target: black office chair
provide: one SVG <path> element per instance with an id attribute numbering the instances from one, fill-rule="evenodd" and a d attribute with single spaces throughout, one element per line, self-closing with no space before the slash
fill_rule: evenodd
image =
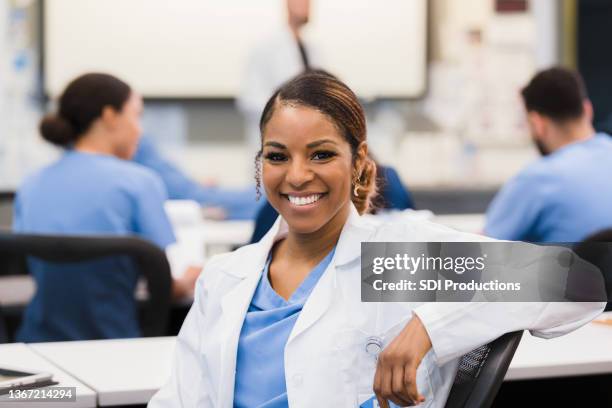
<path id="1" fill-rule="evenodd" d="M 458 371 L 450 391 L 445 408 L 486 408 L 491 406 L 500 388 L 508 368 L 521 339 L 523 332 L 518 330 L 517 332 L 507 333 L 489 344 L 480 347 L 463 356 L 460 360 Z"/>
<path id="2" fill-rule="evenodd" d="M 27 256 L 35 257 L 44 261 L 63 263 L 75 263 L 85 261 L 93 261 L 101 258 L 117 256 L 127 256 L 133 260 L 140 273 L 146 280 L 148 293 L 148 298 L 144 301 L 140 320 L 141 332 L 143 336 L 157 336 L 164 335 L 168 322 L 171 298 L 172 279 L 168 262 L 164 251 L 148 241 L 135 237 L 101 236 L 65 236 L 22 234 L 0 231 L 0 271 L 10 270 L 14 273 L 27 273 L 27 264 L 25 260 Z"/>
<path id="3" fill-rule="evenodd" d="M 598 267 L 602 274 L 604 281 L 607 300 L 611 299 L 612 295 L 612 228 L 608 228 L 597 232 L 590 235 L 575 246 L 574 251 L 583 259 Z M 612 302 L 608 301 L 605 310 L 608 311 L 612 310 Z M 581 276 L 576 276 L 575 279 L 579 280 Z"/>
<path id="4" fill-rule="evenodd" d="M 11 191 L 4 191 L 0 190 L 0 228 L 4 227 L 9 229 L 12 224 L 13 210 L 13 205 L 15 193 Z"/>
<path id="5" fill-rule="evenodd" d="M 8 331 L 6 327 L 5 319 L 3 314 L 2 307 L 0 307 L 0 344 L 7 343 L 9 342 Z"/>

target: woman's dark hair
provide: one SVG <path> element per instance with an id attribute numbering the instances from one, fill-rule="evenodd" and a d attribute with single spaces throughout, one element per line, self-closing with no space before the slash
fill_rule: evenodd
<path id="1" fill-rule="evenodd" d="M 534 111 L 550 118 L 558 122 L 562 122 L 580 118 L 584 112 L 584 100 L 588 98 L 585 86 L 581 77 L 576 71 L 560 67 L 554 67 L 538 73 L 521 92 L 526 109 L 529 112 Z"/>
<path id="2" fill-rule="evenodd" d="M 111 75 L 100 73 L 89 73 L 78 77 L 69 84 L 60 97 L 58 110 L 57 114 L 47 114 L 40 123 L 40 131 L 44 139 L 58 146 L 67 147 L 73 144 L 88 130 L 93 122 L 102 115 L 103 109 L 109 106 L 118 112 L 122 110 L 131 93 L 131 88 L 126 83 Z"/>
<path id="3" fill-rule="evenodd" d="M 332 75 L 322 70 L 312 70 L 299 75 L 285 84 L 273 94 L 265 106 L 260 121 L 260 129 L 262 136 L 265 128 L 279 105 L 295 105 L 307 107 L 317 110 L 329 118 L 349 144 L 355 161 L 359 146 L 366 141 L 366 120 L 364 111 L 355 94 L 349 87 Z M 370 157 L 366 157 L 362 168 L 353 170 L 356 172 L 352 175 L 352 184 L 351 199 L 360 214 L 366 213 L 370 207 L 372 198 L 376 195 L 376 165 Z M 260 151 L 257 160 L 262 156 Z"/>

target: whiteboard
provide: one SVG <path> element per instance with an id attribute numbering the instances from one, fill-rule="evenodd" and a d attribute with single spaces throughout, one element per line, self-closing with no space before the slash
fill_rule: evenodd
<path id="1" fill-rule="evenodd" d="M 255 45 L 286 24 L 285 0 L 44 0 L 44 89 L 51 98 L 57 96 L 71 79 L 85 72 L 99 71 L 111 73 L 127 81 L 146 98 L 231 98 L 237 95 L 248 55 Z M 312 17 L 306 32 L 307 40 L 325 56 L 325 68 L 342 78 L 362 97 L 419 97 L 426 89 L 427 0 L 312 0 Z"/>

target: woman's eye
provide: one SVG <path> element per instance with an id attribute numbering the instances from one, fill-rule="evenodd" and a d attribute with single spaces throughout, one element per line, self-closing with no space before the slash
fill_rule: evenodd
<path id="1" fill-rule="evenodd" d="M 336 154 L 335 152 L 327 151 L 317 151 L 319 152 L 315 152 L 312 157 L 315 160 L 326 160 L 331 158 L 335 156 Z"/>
<path id="2" fill-rule="evenodd" d="M 286 156 L 284 154 L 276 152 L 270 152 L 265 155 L 265 159 L 271 162 L 281 162 L 286 160 Z"/>

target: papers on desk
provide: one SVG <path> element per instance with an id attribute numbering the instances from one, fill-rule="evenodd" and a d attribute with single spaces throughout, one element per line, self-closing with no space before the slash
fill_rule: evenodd
<path id="1" fill-rule="evenodd" d="M 199 203 L 189 200 L 169 200 L 165 202 L 165 210 L 171 222 L 176 239 L 176 243 L 168 247 L 166 251 L 172 274 L 176 278 L 181 276 L 188 267 L 193 266 L 199 266 L 204 264 L 205 255 L 205 246 L 202 227 L 204 221 Z"/>
<path id="2" fill-rule="evenodd" d="M 29 372 L 20 368 L 0 366 L 0 395 L 6 394 L 11 390 L 24 389 L 28 389 L 52 385 L 57 383 L 52 381 L 52 374 L 48 373 L 39 373 Z"/>
<path id="3" fill-rule="evenodd" d="M 23 401 L 6 399 L 0 399 L 0 407 L 5 408 L 41 408 L 52 407 L 89 408 L 96 407 L 96 392 L 44 357 L 32 349 L 31 345 L 20 343 L 0 344 L 0 362 L 2 362 L 2 366 L 13 367 L 18 367 L 20 371 L 24 371 L 34 373 L 51 373 L 53 380 L 58 382 L 58 387 L 64 387 L 71 388 L 76 392 L 76 397 L 70 401 L 58 401 L 50 403 L 42 401 Z"/>
<path id="4" fill-rule="evenodd" d="M 200 204 L 192 200 L 167 200 L 164 204 L 165 211 L 174 229 L 186 228 L 198 226 L 203 222 L 202 210 Z"/>

